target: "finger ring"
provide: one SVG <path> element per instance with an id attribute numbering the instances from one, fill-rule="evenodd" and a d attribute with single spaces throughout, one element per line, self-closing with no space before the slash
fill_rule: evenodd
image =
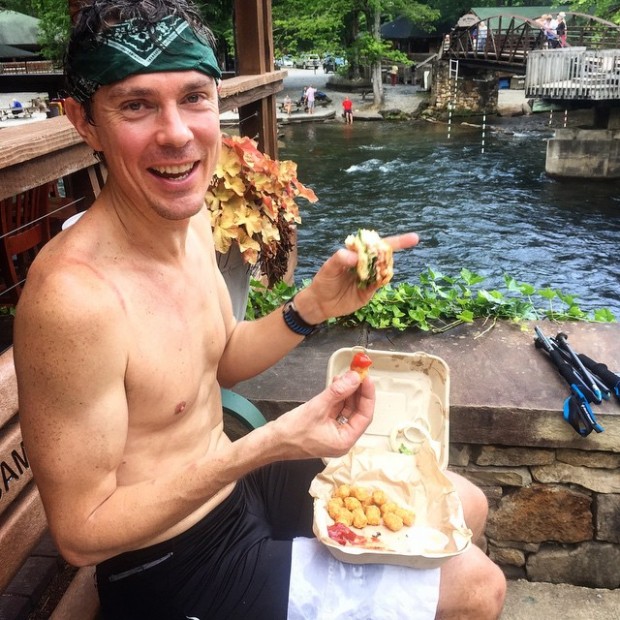
<path id="1" fill-rule="evenodd" d="M 341 414 L 336 419 L 337 422 L 342 425 L 348 423 L 348 418 Z"/>

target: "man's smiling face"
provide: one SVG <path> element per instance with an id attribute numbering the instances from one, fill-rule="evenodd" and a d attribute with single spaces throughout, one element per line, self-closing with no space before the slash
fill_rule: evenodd
<path id="1" fill-rule="evenodd" d="M 104 153 L 111 183 L 128 201 L 142 209 L 150 209 L 165 219 L 178 220 L 190 217 L 200 210 L 219 155 L 220 139 L 218 97 L 216 82 L 213 78 L 197 71 L 173 71 L 134 75 L 114 84 L 99 88 L 93 98 L 93 115 L 95 126 L 91 126 L 89 143 L 93 148 Z"/>

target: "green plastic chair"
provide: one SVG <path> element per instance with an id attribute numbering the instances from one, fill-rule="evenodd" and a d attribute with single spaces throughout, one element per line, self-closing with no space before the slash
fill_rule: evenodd
<path id="1" fill-rule="evenodd" d="M 240 422 L 250 431 L 264 425 L 267 421 L 258 408 L 246 398 L 228 389 L 221 389 L 222 406 L 225 413 L 231 416 Z"/>

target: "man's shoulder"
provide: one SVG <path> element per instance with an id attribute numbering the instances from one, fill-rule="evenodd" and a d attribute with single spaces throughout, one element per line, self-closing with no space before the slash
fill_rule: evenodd
<path id="1" fill-rule="evenodd" d="M 56 236 L 42 249 L 29 269 L 27 281 L 18 306 L 18 311 L 35 319 L 53 308 L 53 314 L 60 323 L 64 317 L 86 316 L 106 306 L 108 311 L 119 302 L 103 265 L 99 265 L 80 245 Z"/>

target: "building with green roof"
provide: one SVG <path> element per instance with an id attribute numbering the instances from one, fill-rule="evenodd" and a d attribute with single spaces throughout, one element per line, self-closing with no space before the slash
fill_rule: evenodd
<path id="1" fill-rule="evenodd" d="M 0 44 L 11 46 L 29 51 L 36 52 L 40 51 L 40 45 L 38 40 L 40 20 L 34 17 L 14 11 L 8 10 L 0 10 Z"/>

